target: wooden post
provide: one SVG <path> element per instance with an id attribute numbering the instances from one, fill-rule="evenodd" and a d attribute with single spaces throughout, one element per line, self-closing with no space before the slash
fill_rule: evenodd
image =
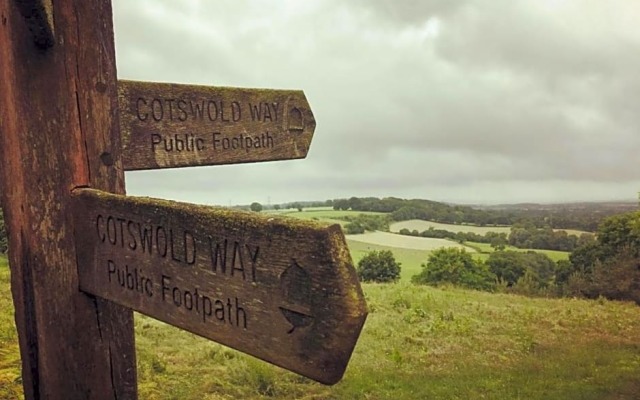
<path id="1" fill-rule="evenodd" d="M 79 292 L 73 227 L 73 209 L 70 200 L 72 189 L 80 187 L 89 187 L 116 193 L 125 193 L 118 126 L 116 74 L 111 5 L 109 0 L 39 0 L 3 0 L 0 4 L 0 146 L 2 198 L 8 232 L 12 287 L 23 367 L 24 390 L 27 399 L 128 399 L 136 398 L 136 377 L 132 311 Z M 50 45 L 42 46 L 42 38 L 52 34 Z M 40 17 L 29 19 L 31 9 Z M 52 25 L 38 29 L 38 22 Z"/>

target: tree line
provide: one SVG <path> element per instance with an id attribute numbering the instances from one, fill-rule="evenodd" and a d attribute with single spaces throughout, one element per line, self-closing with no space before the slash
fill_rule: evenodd
<path id="1" fill-rule="evenodd" d="M 440 238 L 452 240 L 461 243 L 469 242 L 484 243 L 490 244 L 495 250 L 504 250 L 508 244 L 517 248 L 528 249 L 553 250 L 569 252 L 582 245 L 592 242 L 594 239 L 594 235 L 590 233 L 584 233 L 579 236 L 573 234 L 569 234 L 563 230 L 555 230 L 549 227 L 539 228 L 531 224 L 516 224 L 510 228 L 510 233 L 499 232 L 488 232 L 484 234 L 480 234 L 472 232 L 453 232 L 449 230 L 430 228 L 421 232 L 404 228 L 397 233 L 404 235 L 432 238 Z"/>
<path id="2" fill-rule="evenodd" d="M 566 229 L 573 229 L 594 232 L 604 218 L 637 208 L 632 203 L 616 204 L 584 204 L 547 206 L 535 205 L 519 205 L 496 207 L 475 207 L 449 204 L 423 199 L 404 199 L 392 197 L 384 198 L 368 197 L 362 198 L 352 197 L 348 199 L 337 199 L 325 201 L 325 205 L 330 205 L 336 210 L 371 211 L 389 213 L 392 221 L 400 221 L 416 219 L 452 224 L 472 224 L 480 226 L 505 226 L 518 224 L 531 225 L 537 228 Z"/>

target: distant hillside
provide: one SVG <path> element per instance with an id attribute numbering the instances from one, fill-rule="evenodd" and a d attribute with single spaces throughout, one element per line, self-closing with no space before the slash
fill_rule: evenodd
<path id="1" fill-rule="evenodd" d="M 536 204 L 532 203 L 507 205 L 485 206 L 454 205 L 435 201 L 420 199 L 380 198 L 370 197 L 362 198 L 352 197 L 348 199 L 335 199 L 325 204 L 331 203 L 335 210 L 373 211 L 390 213 L 391 219 L 397 221 L 416 219 L 452 224 L 474 224 L 479 226 L 494 225 L 532 225 L 536 227 L 550 227 L 556 229 L 571 229 L 594 232 L 602 220 L 609 216 L 639 209 L 637 203 L 627 202 L 589 202 L 560 204 Z"/>

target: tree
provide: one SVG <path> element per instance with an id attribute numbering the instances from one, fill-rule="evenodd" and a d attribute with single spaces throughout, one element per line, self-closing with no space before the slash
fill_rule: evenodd
<path id="1" fill-rule="evenodd" d="M 388 250 L 382 250 L 380 251 L 373 251 L 368 253 L 358 262 L 357 273 L 360 280 L 364 282 L 395 282 L 400 278 L 401 264 L 396 261 L 392 252 Z"/>
<path id="2" fill-rule="evenodd" d="M 262 211 L 263 207 L 260 203 L 256 202 L 253 202 L 250 206 L 251 211 L 258 212 Z"/>
<path id="3" fill-rule="evenodd" d="M 610 299 L 623 300 L 633 300 L 640 305 L 640 212 L 636 211 L 617 215 L 605 219 L 599 226 L 595 241 L 582 240 L 583 244 L 570 254 L 571 268 L 563 271 L 562 277 L 566 294 L 581 295 L 592 298 L 603 296 Z"/>
<path id="4" fill-rule="evenodd" d="M 496 235 L 491 237 L 490 241 L 490 245 L 494 250 L 499 252 L 505 250 L 506 246 L 508 245 L 508 241 L 506 237 L 506 234 L 502 234 L 500 235 Z"/>
<path id="5" fill-rule="evenodd" d="M 508 286 L 512 286 L 518 282 L 521 278 L 527 277 L 527 281 L 538 288 L 545 288 L 552 284 L 556 269 L 556 263 L 545 254 L 531 251 L 526 252 L 504 251 L 491 253 L 486 263 L 489 269 L 499 279 L 507 283 Z"/>
<path id="6" fill-rule="evenodd" d="M 346 235 L 347 234 L 361 234 L 365 233 L 365 228 L 363 225 L 356 221 L 357 222 L 351 222 L 347 223 L 344 227 Z"/>
<path id="7" fill-rule="evenodd" d="M 422 263 L 422 269 L 421 273 L 412 277 L 412 282 L 419 284 L 438 285 L 443 283 L 447 283 L 471 289 L 484 290 L 490 291 L 494 289 L 496 280 L 496 276 L 482 263 L 477 263 L 473 260 L 472 256 L 463 249 L 453 248 L 441 248 L 432 252 L 426 265 Z"/>
<path id="8" fill-rule="evenodd" d="M 500 251 L 491 253 L 487 259 L 486 264 L 491 272 L 496 275 L 496 277 L 507 284 L 507 286 L 512 286 L 526 273 L 527 268 L 520 256 L 521 253 L 513 251 Z"/>
<path id="9" fill-rule="evenodd" d="M 281 208 L 279 204 L 276 204 L 273 206 L 274 210 L 278 211 L 276 210 L 280 210 L 280 208 Z"/>

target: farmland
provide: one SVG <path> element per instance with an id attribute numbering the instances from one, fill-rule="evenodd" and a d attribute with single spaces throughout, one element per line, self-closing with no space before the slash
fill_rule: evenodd
<path id="1" fill-rule="evenodd" d="M 640 391 L 640 308 L 630 303 L 565 299 L 536 299 L 504 294 L 493 294 L 449 288 L 434 288 L 402 284 L 363 284 L 370 314 L 343 380 L 335 386 L 327 387 L 289 373 L 248 356 L 141 315 L 136 314 L 136 339 L 140 399 L 373 399 L 473 399 L 635 399 Z M 19 362 L 8 279 L 9 271 L 4 260 L 0 268 L 0 398 L 17 399 L 20 393 Z"/>
<path id="2" fill-rule="evenodd" d="M 355 264 L 367 253 L 374 250 L 390 250 L 402 265 L 401 280 L 407 281 L 414 275 L 421 271 L 421 264 L 426 262 L 431 251 L 439 248 L 448 247 L 462 248 L 471 253 L 476 260 L 486 260 L 488 255 L 495 250 L 487 243 L 467 242 L 461 244 L 451 240 L 400 235 L 395 233 L 404 228 L 419 231 L 426 230 L 430 227 L 455 232 L 471 232 L 483 235 L 488 232 L 509 233 L 511 228 L 503 226 L 499 227 L 446 224 L 419 220 L 412 220 L 390 224 L 390 232 L 369 232 L 357 235 L 347 235 L 348 242 Z M 349 211 L 338 211 L 325 207 L 308 209 L 301 212 L 297 211 L 290 211 L 274 213 L 274 215 L 312 220 L 329 224 L 337 223 L 343 225 L 347 223 L 346 219 L 355 217 L 360 214 L 373 215 L 384 215 L 384 213 Z M 569 253 L 561 251 L 516 248 L 508 245 L 505 250 L 520 251 L 534 251 L 545 254 L 555 261 L 568 259 Z M 580 231 L 569 231 L 579 233 Z"/>
<path id="3" fill-rule="evenodd" d="M 429 250 L 429 251 L 444 247 L 450 247 L 463 248 L 470 252 L 475 252 L 474 249 L 449 240 L 444 239 L 428 238 L 405 236 L 392 233 L 377 231 L 379 232 L 369 232 L 364 234 L 352 235 L 348 235 L 349 240 L 354 241 L 377 245 L 382 245 L 391 247 L 422 250 Z"/>
<path id="4" fill-rule="evenodd" d="M 509 234 L 511 229 L 509 226 L 479 226 L 460 224 L 447 224 L 421 220 L 408 220 L 394 223 L 390 225 L 390 232 L 398 232 L 403 229 L 407 229 L 411 231 L 416 230 L 419 232 L 432 228 L 438 230 L 444 230 L 455 233 L 460 232 L 469 232 L 484 235 L 489 232 L 504 233 Z M 566 234 L 579 236 L 582 234 L 590 232 L 568 229 L 560 229 L 564 231 L 568 233 Z"/>

